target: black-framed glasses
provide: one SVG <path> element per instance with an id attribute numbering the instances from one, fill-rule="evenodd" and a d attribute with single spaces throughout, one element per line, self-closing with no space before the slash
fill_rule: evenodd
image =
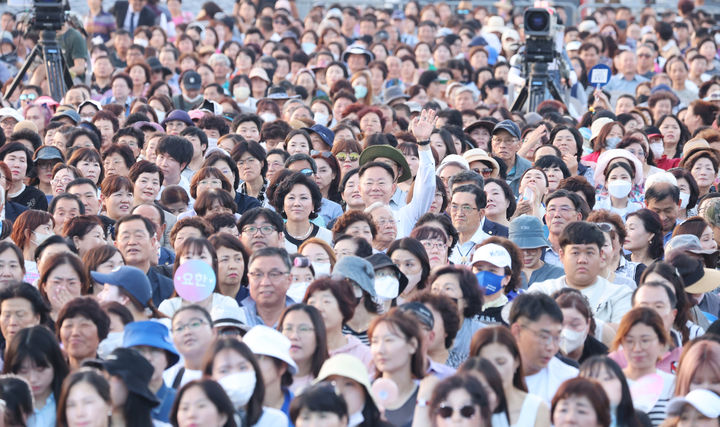
<path id="1" fill-rule="evenodd" d="M 476 411 L 476 407 L 473 405 L 466 405 L 461 407 L 457 409 L 450 406 L 444 406 L 444 405 L 437 408 L 436 413 L 442 418 L 447 419 L 451 418 L 457 410 L 461 416 L 466 419 L 470 419 L 475 415 Z"/>

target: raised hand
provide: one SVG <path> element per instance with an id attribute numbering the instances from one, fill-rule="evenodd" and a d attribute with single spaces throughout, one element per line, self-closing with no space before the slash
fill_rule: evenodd
<path id="1" fill-rule="evenodd" d="M 437 119 L 435 110 L 425 109 L 421 111 L 420 115 L 412 120 L 412 133 L 418 141 L 428 140 L 435 126 Z"/>

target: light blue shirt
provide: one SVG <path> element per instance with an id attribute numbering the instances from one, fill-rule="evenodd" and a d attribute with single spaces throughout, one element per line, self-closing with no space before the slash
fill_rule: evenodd
<path id="1" fill-rule="evenodd" d="M 617 74 L 612 77 L 604 89 L 613 94 L 629 94 L 634 96 L 636 88 L 640 83 L 648 81 L 648 79 L 636 73 L 631 80 L 627 80 L 623 74 Z"/>
<path id="2" fill-rule="evenodd" d="M 54 397 L 54 393 L 51 393 L 47 399 L 42 409 L 35 409 L 32 414 L 28 419 L 27 423 L 28 427 L 54 427 L 56 424 L 56 411 L 57 413 L 56 402 Z"/>

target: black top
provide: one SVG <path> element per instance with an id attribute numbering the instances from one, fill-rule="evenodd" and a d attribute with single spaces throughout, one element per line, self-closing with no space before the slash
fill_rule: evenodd
<path id="1" fill-rule="evenodd" d="M 316 225 L 311 223 L 311 224 L 313 228 L 311 233 L 305 239 L 301 240 L 299 240 L 291 236 L 287 231 L 286 227 L 283 228 L 283 232 L 286 240 L 295 245 L 298 247 L 305 241 L 311 238 L 316 236 L 320 228 Z"/>
<path id="2" fill-rule="evenodd" d="M 17 196 L 10 199 L 12 201 L 31 209 L 46 211 L 48 210 L 48 203 L 45 194 L 40 190 L 31 186 L 26 186 L 24 190 Z"/>
<path id="3" fill-rule="evenodd" d="M 598 355 L 608 355 L 608 347 L 600 341 L 589 334 L 586 339 L 583 347 L 583 351 L 578 361 L 580 365 L 581 364 L 590 357 Z"/>

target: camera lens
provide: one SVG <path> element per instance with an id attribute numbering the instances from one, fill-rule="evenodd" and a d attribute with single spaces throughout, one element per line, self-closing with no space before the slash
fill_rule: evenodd
<path id="1" fill-rule="evenodd" d="M 526 16 L 526 28 L 531 31 L 539 32 L 548 30 L 549 14 L 545 11 L 530 11 Z"/>

